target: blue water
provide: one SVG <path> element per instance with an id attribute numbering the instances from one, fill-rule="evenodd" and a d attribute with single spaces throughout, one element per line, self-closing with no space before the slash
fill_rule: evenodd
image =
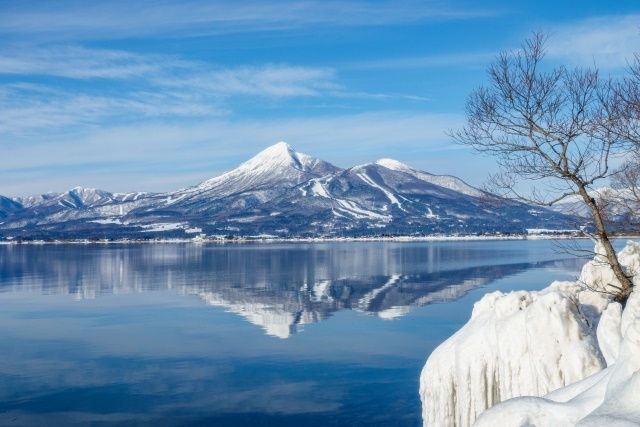
<path id="1" fill-rule="evenodd" d="M 569 280 L 577 275 L 584 261 L 557 250 L 552 241 L 480 241 L 472 242 L 264 244 L 226 245 L 193 244 L 89 245 L 0 245 L 0 425 L 101 425 L 329 426 L 421 426 L 421 405 L 418 394 L 420 370 L 431 351 L 467 321 L 475 301 L 492 290 L 541 289 L 554 280 Z"/>

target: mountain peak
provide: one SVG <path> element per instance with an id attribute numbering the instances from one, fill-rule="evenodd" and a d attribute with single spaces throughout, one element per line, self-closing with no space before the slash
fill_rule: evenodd
<path id="1" fill-rule="evenodd" d="M 289 188 L 307 180 L 336 172 L 340 169 L 328 163 L 305 154 L 296 152 L 287 142 L 278 142 L 260 152 L 252 158 L 224 174 L 206 181 L 185 191 L 192 193 L 204 191 L 215 192 L 217 197 L 221 197 L 232 194 L 239 194 L 249 189 L 272 192 L 279 188 Z M 177 193 L 183 192 L 180 189 Z"/>
<path id="2" fill-rule="evenodd" d="M 302 169 L 303 167 L 300 157 L 296 151 L 291 146 L 285 142 L 278 142 L 262 151 L 245 163 L 245 165 L 250 164 L 253 166 L 257 163 L 284 166 L 292 166 L 298 169 Z"/>
<path id="3" fill-rule="evenodd" d="M 412 169 L 412 168 L 405 164 L 396 160 L 388 158 L 383 158 L 376 161 L 375 164 L 385 167 L 392 170 L 401 171 L 407 171 Z"/>
<path id="4" fill-rule="evenodd" d="M 267 148 L 268 149 L 280 150 L 295 151 L 287 142 L 281 141 Z"/>

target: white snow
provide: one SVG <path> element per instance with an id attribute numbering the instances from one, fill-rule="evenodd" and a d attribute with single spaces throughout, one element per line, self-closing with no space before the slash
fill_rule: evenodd
<path id="1" fill-rule="evenodd" d="M 375 299 L 379 294 L 383 293 L 387 290 L 396 286 L 399 281 L 401 277 L 400 275 L 392 275 L 388 281 L 381 287 L 374 289 L 366 294 L 357 302 L 356 306 L 356 310 L 363 311 L 369 311 L 371 302 L 375 300 Z"/>
<path id="2" fill-rule="evenodd" d="M 380 159 L 375 163 L 377 164 L 391 170 L 407 173 L 420 180 L 428 182 L 435 185 L 475 197 L 484 197 L 485 193 L 467 184 L 460 179 L 452 176 L 444 175 L 433 175 L 413 168 L 396 160 L 384 158 L 386 159 Z"/>
<path id="3" fill-rule="evenodd" d="M 152 224 L 139 225 L 144 228 L 143 232 L 157 232 L 170 231 L 180 229 L 184 229 L 188 227 L 188 224 L 182 223 L 156 223 Z"/>
<path id="4" fill-rule="evenodd" d="M 578 282 L 556 282 L 540 292 L 519 291 L 509 293 L 495 292 L 487 295 L 475 304 L 470 321 L 434 351 L 425 365 L 420 378 L 420 393 L 423 404 L 423 420 L 425 425 L 469 426 L 476 421 L 476 426 L 615 426 L 640 425 L 640 292 L 634 292 L 623 309 L 606 294 L 598 291 L 614 284 L 610 267 L 602 262 L 601 248 L 596 247 L 596 257 L 584 267 Z M 637 284 L 640 280 L 640 244 L 631 242 L 617 255 Z"/>
<path id="5" fill-rule="evenodd" d="M 360 207 L 354 202 L 348 200 L 340 199 L 335 199 L 337 203 L 341 206 L 341 208 L 335 207 L 340 211 L 349 215 L 355 218 L 365 218 L 378 219 L 387 221 L 391 221 L 392 217 L 388 215 L 382 215 L 372 211 L 370 211 Z M 337 215 L 335 211 L 334 209 L 334 215 Z"/>
<path id="6" fill-rule="evenodd" d="M 163 195 L 166 204 L 183 203 L 200 197 L 219 198 L 250 191 L 252 196 L 263 202 L 268 200 L 276 193 L 284 188 L 289 188 L 315 178 L 335 172 L 339 169 L 328 163 L 305 154 L 296 152 L 291 146 L 284 142 L 280 142 L 267 148 L 237 167 L 223 174 L 203 182 L 196 186 L 177 190 Z M 306 195 L 304 188 L 299 189 Z"/>
<path id="7" fill-rule="evenodd" d="M 251 323 L 260 326 L 268 335 L 284 339 L 300 331 L 302 325 L 318 321 L 318 314 L 311 311 L 298 302 L 282 303 L 264 302 L 260 296 L 252 295 L 239 296 L 233 295 L 224 295 L 220 293 L 203 291 L 195 293 L 208 304 L 225 308 L 230 312 L 235 313 L 243 317 Z"/>
<path id="8" fill-rule="evenodd" d="M 326 198 L 331 198 L 331 197 L 328 192 L 323 185 L 318 179 L 314 179 L 310 181 L 312 182 L 311 190 L 314 197 L 318 196 Z"/>
<path id="9" fill-rule="evenodd" d="M 577 383 L 544 397 L 522 397 L 513 399 L 489 409 L 479 417 L 475 425 L 480 427 L 487 426 L 536 426 L 541 427 L 586 426 L 640 426 L 640 319 L 637 319 L 628 329 L 619 349 L 620 355 L 616 363 L 602 371 Z"/>
<path id="10" fill-rule="evenodd" d="M 89 222 L 91 222 L 101 224 L 114 224 L 121 225 L 123 224 L 119 218 L 106 218 L 104 219 L 100 219 L 88 221 Z"/>
<path id="11" fill-rule="evenodd" d="M 183 194 L 174 199 L 171 195 L 165 199 L 165 205 L 171 205 L 176 203 L 183 199 L 187 196 L 187 194 Z"/>
<path id="12" fill-rule="evenodd" d="M 365 173 L 357 173 L 357 176 L 370 186 L 377 188 L 383 192 L 392 204 L 396 204 L 399 208 L 403 210 L 402 205 L 396 197 L 388 190 L 377 184 Z"/>

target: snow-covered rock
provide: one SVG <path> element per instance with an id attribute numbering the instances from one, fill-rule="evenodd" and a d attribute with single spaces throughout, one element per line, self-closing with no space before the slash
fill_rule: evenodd
<path id="1" fill-rule="evenodd" d="M 579 282 L 556 282 L 540 292 L 517 291 L 506 294 L 496 292 L 487 295 L 475 304 L 471 318 L 467 324 L 432 353 L 423 369 L 420 381 L 420 393 L 423 404 L 424 425 L 469 426 L 482 413 L 475 424 L 481 426 L 572 426 L 579 422 L 581 426 L 640 424 L 640 405 L 637 400 L 640 393 L 640 306 L 640 292 L 633 292 L 624 309 L 609 296 L 592 289 L 602 289 L 613 280 L 611 271 L 596 246 L 596 257 L 584 267 Z M 640 276 L 640 244 L 630 242 L 617 256 L 637 283 Z"/>
<path id="2" fill-rule="evenodd" d="M 620 288 L 620 283 L 608 263 L 605 250 L 603 244 L 597 243 L 595 247 L 595 254 L 594 259 L 585 264 L 580 275 L 579 282 L 588 288 L 594 290 L 601 292 L 614 292 L 616 288 Z M 640 270 L 640 243 L 629 241 L 623 250 L 617 255 L 620 262 L 625 268 L 628 275 L 634 276 L 637 284 Z"/>
<path id="3" fill-rule="evenodd" d="M 565 291 L 549 289 L 541 292 L 518 291 L 509 293 L 495 292 L 487 295 L 475 305 L 471 319 L 461 330 L 436 349 L 429 358 L 422 372 L 420 393 L 423 401 L 423 418 L 426 425 L 449 425 L 470 426 L 478 415 L 495 404 L 515 396 L 532 395 L 540 396 L 597 372 L 607 365 L 598 348 L 596 334 L 585 319 L 575 298 Z"/>
<path id="4" fill-rule="evenodd" d="M 640 317 L 628 328 L 619 350 L 620 354 L 615 364 L 575 384 L 543 397 L 525 397 L 515 398 L 495 406 L 482 414 L 474 425 L 478 427 L 491 426 L 518 427 L 522 426 L 553 427 L 573 426 L 588 427 L 640 426 Z M 567 399 L 567 393 L 572 396 Z"/>
<path id="5" fill-rule="evenodd" d="M 618 356 L 621 343 L 623 338 L 621 330 L 622 305 L 616 302 L 611 302 L 603 312 L 597 330 L 597 335 L 599 346 L 608 366 L 612 365 L 616 360 Z"/>

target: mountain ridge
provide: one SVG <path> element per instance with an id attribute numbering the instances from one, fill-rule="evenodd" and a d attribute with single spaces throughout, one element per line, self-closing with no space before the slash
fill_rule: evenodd
<path id="1" fill-rule="evenodd" d="M 196 229 L 208 234 L 296 236 L 330 235 L 413 234 L 507 232 L 523 232 L 525 228 L 566 228 L 569 216 L 515 202 L 504 203 L 499 209 L 487 202 L 497 198 L 452 176 L 431 174 L 411 167 L 393 159 L 383 159 L 344 169 L 295 150 L 286 142 L 280 142 L 265 149 L 233 169 L 193 186 L 164 193 L 111 193 L 104 190 L 76 187 L 66 192 L 0 200 L 0 237 L 56 237 L 99 235 L 112 237 L 135 236 L 184 236 Z"/>

